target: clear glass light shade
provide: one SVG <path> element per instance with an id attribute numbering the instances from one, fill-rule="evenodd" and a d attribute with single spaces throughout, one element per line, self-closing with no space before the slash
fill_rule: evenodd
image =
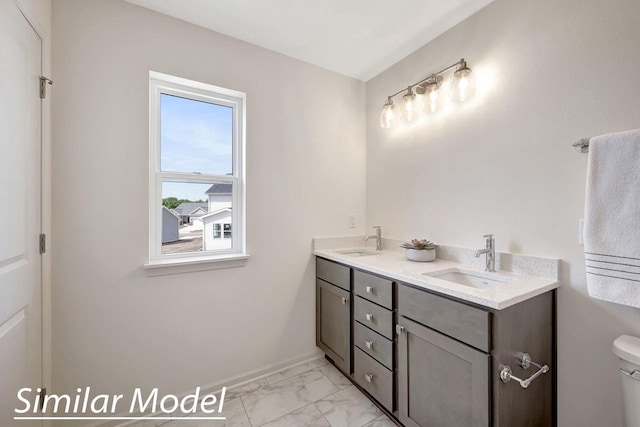
<path id="1" fill-rule="evenodd" d="M 425 92 L 424 96 L 425 100 L 425 109 L 430 113 L 434 113 L 438 111 L 440 104 L 440 95 L 437 84 L 428 85 Z"/>
<path id="2" fill-rule="evenodd" d="M 452 101 L 459 103 L 464 103 L 473 97 L 475 90 L 473 79 L 471 77 L 471 69 L 465 67 L 454 72 L 454 78 L 451 85 L 452 93 Z"/>
<path id="3" fill-rule="evenodd" d="M 415 121 L 421 113 L 418 100 L 417 101 L 416 96 L 413 92 L 409 92 L 403 96 L 402 107 L 402 118 L 404 122 L 409 123 Z"/>
<path id="4" fill-rule="evenodd" d="M 380 126 L 386 129 L 390 128 L 393 124 L 395 120 L 395 116 L 394 107 L 395 109 L 393 102 L 389 100 L 384 104 L 380 117 Z"/>

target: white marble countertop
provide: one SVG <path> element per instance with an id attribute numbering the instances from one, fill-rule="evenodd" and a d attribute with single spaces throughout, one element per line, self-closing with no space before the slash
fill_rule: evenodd
<path id="1" fill-rule="evenodd" d="M 360 246 L 356 248 L 316 249 L 313 253 L 320 257 L 419 287 L 497 310 L 503 309 L 556 288 L 560 285 L 556 280 L 502 271 L 494 273 L 486 273 L 483 268 L 439 259 L 432 262 L 414 262 L 406 260 L 403 252 L 395 250 L 386 249 L 375 255 L 355 257 L 337 252 L 353 249 L 363 249 L 371 252 L 371 247 Z M 470 271 L 481 277 L 510 279 L 509 283 L 500 284 L 487 289 L 480 289 L 455 283 L 422 274 L 441 272 L 453 268 L 458 268 Z"/>

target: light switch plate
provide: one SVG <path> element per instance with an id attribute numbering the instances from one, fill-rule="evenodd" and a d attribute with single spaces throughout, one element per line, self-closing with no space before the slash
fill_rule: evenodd
<path id="1" fill-rule="evenodd" d="M 349 214 L 348 217 L 348 224 L 349 228 L 356 228 L 356 215 L 354 214 Z"/>

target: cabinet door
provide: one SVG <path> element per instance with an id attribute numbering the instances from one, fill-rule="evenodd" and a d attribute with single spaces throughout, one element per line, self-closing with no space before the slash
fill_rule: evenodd
<path id="1" fill-rule="evenodd" d="M 401 316 L 398 322 L 398 400 L 400 420 L 406 427 L 425 426 L 463 426 L 484 427 L 489 425 L 489 378 L 490 356 Z"/>
<path id="2" fill-rule="evenodd" d="M 320 348 L 330 357 L 331 357 L 337 366 L 347 373 L 351 373 L 351 359 L 350 352 L 351 348 L 350 335 L 350 293 L 338 287 L 328 283 L 320 279 L 316 279 L 316 344 Z"/>

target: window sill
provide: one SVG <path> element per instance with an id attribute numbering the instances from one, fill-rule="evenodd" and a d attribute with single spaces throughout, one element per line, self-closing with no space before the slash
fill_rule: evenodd
<path id="1" fill-rule="evenodd" d="M 241 267 L 245 266 L 249 258 L 249 254 L 229 254 L 227 255 L 222 255 L 206 257 L 155 260 L 143 265 L 143 269 L 146 270 L 148 276 L 155 276 L 175 274 L 218 269 Z"/>

